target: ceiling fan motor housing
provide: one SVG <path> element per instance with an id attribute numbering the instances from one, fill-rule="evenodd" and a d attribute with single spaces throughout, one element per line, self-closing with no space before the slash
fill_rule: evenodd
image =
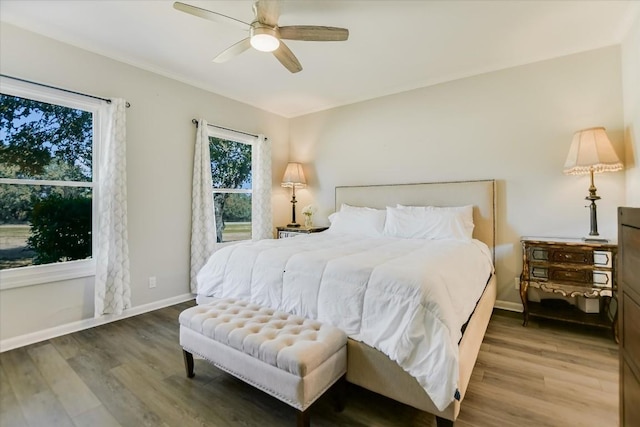
<path id="1" fill-rule="evenodd" d="M 251 45 L 257 50 L 265 52 L 271 52 L 277 49 L 280 44 L 280 35 L 277 27 L 272 27 L 261 23 L 255 20 L 251 25 L 250 36 Z"/>

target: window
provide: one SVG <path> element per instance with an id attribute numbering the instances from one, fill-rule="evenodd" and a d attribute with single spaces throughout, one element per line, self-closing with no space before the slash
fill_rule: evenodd
<path id="1" fill-rule="evenodd" d="M 92 238 L 96 211 L 95 206 L 94 181 L 96 177 L 95 157 L 98 126 L 98 109 L 100 101 L 32 84 L 2 79 L 0 86 L 0 271 L 3 288 L 27 285 L 90 275 L 96 270 L 91 259 L 95 243 Z"/>
<path id="2" fill-rule="evenodd" d="M 216 228 L 217 242 L 222 243 L 241 240 L 249 240 L 252 236 L 252 194 L 253 190 L 252 179 L 252 151 L 255 138 L 236 132 L 219 129 L 209 126 L 209 142 Z"/>

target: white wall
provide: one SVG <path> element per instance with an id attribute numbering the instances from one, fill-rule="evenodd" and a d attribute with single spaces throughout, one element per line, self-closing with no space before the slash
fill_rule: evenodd
<path id="1" fill-rule="evenodd" d="M 526 235 L 583 237 L 589 233 L 589 211 L 585 207 L 589 184 L 587 176 L 565 176 L 562 171 L 573 133 L 586 127 L 605 126 L 619 156 L 623 157 L 623 124 L 620 47 L 612 47 L 490 73 L 346 106 L 297 118 L 291 120 L 291 158 L 304 163 L 312 186 L 298 194 L 302 206 L 314 199 L 319 206 L 319 223 L 334 209 L 334 186 L 341 185 L 391 183 L 408 183 L 495 178 L 498 182 L 497 272 L 499 283 L 498 300 L 520 302 L 513 279 L 521 273 L 520 237 Z M 625 181 L 624 172 L 597 175 L 596 182 L 601 200 L 598 205 L 599 229 L 602 236 L 612 238 L 616 237 L 616 207 L 625 202 Z"/>
<path id="2" fill-rule="evenodd" d="M 211 123 L 248 132 L 266 134 L 273 144 L 274 192 L 279 198 L 287 196 L 279 184 L 288 156 L 288 121 L 281 117 L 164 77 L 2 23 L 0 30 L 0 73 L 107 98 L 122 97 L 132 104 L 127 113 L 127 135 L 128 213 L 132 295 L 132 306 L 139 307 L 186 295 L 189 291 L 189 252 L 191 209 L 191 181 L 195 127 L 191 122 L 192 118 L 203 117 Z M 89 318 L 93 315 L 93 281 L 84 279 L 0 291 L 0 340 L 6 339 Z M 157 276 L 157 288 L 148 289 L 148 276 Z M 286 218 L 287 213 L 285 205 L 282 211 L 275 209 L 274 218 Z"/>
<path id="3" fill-rule="evenodd" d="M 624 111 L 624 120 L 626 164 L 626 184 L 627 190 L 626 205 L 640 207 L 640 86 L 640 14 L 639 14 L 622 45 L 622 72 Z"/>

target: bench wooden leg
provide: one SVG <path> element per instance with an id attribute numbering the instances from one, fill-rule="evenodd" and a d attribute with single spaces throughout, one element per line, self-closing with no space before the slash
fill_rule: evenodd
<path id="1" fill-rule="evenodd" d="M 347 386 L 346 374 L 340 378 L 334 385 L 334 391 L 333 395 L 334 399 L 334 407 L 336 412 L 342 412 L 345 408 L 346 404 Z"/>
<path id="2" fill-rule="evenodd" d="M 310 427 L 310 421 L 309 414 L 308 410 L 302 411 L 297 410 L 297 427 Z"/>
<path id="3" fill-rule="evenodd" d="M 436 416 L 436 423 L 437 427 L 452 427 L 454 426 L 454 422 L 448 419 L 443 418 Z"/>
<path id="4" fill-rule="evenodd" d="M 183 355 L 186 373 L 186 374 L 188 378 L 192 378 L 195 376 L 194 371 L 194 362 L 193 355 L 189 352 L 183 349 Z"/>

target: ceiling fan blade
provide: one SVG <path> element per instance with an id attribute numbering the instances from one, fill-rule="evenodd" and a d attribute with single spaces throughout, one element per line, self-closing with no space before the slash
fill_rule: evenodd
<path id="1" fill-rule="evenodd" d="M 348 39 L 349 34 L 349 30 L 344 28 L 320 26 L 311 26 L 299 25 L 297 26 L 285 26 L 279 28 L 280 37 L 283 39 L 311 41 L 343 41 Z"/>
<path id="2" fill-rule="evenodd" d="M 282 65 L 286 67 L 291 73 L 296 73 L 302 70 L 302 66 L 297 59 L 290 49 L 284 44 L 281 40 L 279 48 L 273 51 L 274 56 L 280 61 Z"/>
<path id="3" fill-rule="evenodd" d="M 173 5 L 174 9 L 202 18 L 219 23 L 226 24 L 231 24 L 246 30 L 250 30 L 250 24 L 244 22 L 234 18 L 194 6 L 179 2 L 174 2 Z"/>
<path id="4" fill-rule="evenodd" d="M 219 63 L 223 63 L 242 53 L 251 47 L 250 38 L 246 38 L 228 48 L 213 59 L 213 62 Z"/>
<path id="5" fill-rule="evenodd" d="M 277 26 L 280 12 L 279 7 L 279 0 L 258 0 L 254 5 L 256 18 L 259 22 L 267 25 L 273 27 Z"/>

